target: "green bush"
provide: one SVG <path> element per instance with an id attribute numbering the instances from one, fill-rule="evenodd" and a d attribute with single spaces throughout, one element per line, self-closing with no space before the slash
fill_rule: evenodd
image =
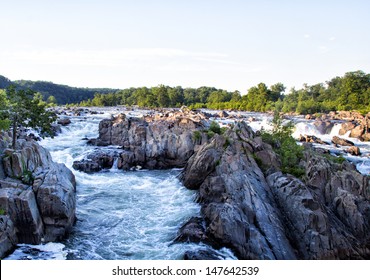
<path id="1" fill-rule="evenodd" d="M 282 166 L 282 171 L 285 173 L 289 173 L 299 178 L 303 176 L 305 172 L 303 168 L 299 167 L 299 163 L 303 157 L 303 147 L 297 144 L 295 139 L 291 136 L 293 128 L 293 124 L 289 122 L 286 126 L 282 124 L 282 120 L 277 112 L 276 112 L 274 116 L 272 124 L 273 128 L 271 132 L 266 131 L 262 131 L 261 134 L 263 141 L 270 144 L 274 150 L 279 156 L 281 160 Z"/>
<path id="2" fill-rule="evenodd" d="M 220 126 L 216 121 L 212 121 L 210 125 L 210 126 L 209 130 L 217 134 L 221 134 L 221 130 Z"/>
<path id="3" fill-rule="evenodd" d="M 196 141 L 200 141 L 202 137 L 202 135 L 200 131 L 197 130 L 193 132 L 193 140 Z"/>

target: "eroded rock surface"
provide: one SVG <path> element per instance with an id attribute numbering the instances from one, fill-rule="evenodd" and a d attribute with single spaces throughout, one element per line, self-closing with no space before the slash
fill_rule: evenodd
<path id="1" fill-rule="evenodd" d="M 303 181 L 290 175 L 284 174 L 279 170 L 279 164 L 272 165 L 274 151 L 256 136 L 246 124 L 239 123 L 223 135 L 217 135 L 210 142 L 205 144 L 190 158 L 181 175 L 181 179 L 187 188 L 199 190 L 199 201 L 202 206 L 201 213 L 206 222 L 205 231 L 208 238 L 216 242 L 216 247 L 226 246 L 232 249 L 238 258 L 247 259 L 369 259 L 370 255 L 370 226 L 369 179 L 361 174 L 348 162 L 339 165 L 307 147 L 303 164 L 307 170 Z"/>
<path id="2" fill-rule="evenodd" d="M 38 244 L 42 242 L 57 241 L 63 239 L 71 229 L 75 221 L 76 200 L 75 179 L 73 173 L 63 164 L 54 163 L 49 152 L 32 140 L 28 141 L 22 139 L 17 141 L 17 146 L 15 150 L 9 149 L 5 143 L 0 151 L 2 159 L 0 165 L 3 174 L 0 178 L 0 207 L 7 218 L 3 218 L 4 224 L 4 231 L 1 236 L 11 236 L 7 233 L 12 232 L 11 225 L 16 233 L 16 238 L 9 237 L 10 243 L 5 243 L 4 247 L 0 244 L 0 252 L 9 252 L 9 244 L 16 240 L 20 243 Z"/>

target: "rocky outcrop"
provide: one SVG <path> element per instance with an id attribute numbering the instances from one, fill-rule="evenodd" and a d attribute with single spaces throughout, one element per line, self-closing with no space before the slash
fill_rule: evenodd
<path id="1" fill-rule="evenodd" d="M 184 108 L 180 111 L 172 111 L 142 118 L 130 118 L 123 114 L 121 114 L 111 119 L 102 120 L 99 125 L 99 138 L 89 142 L 101 146 L 115 145 L 121 147 L 121 152 L 117 155 L 113 157 L 118 159 L 117 165 L 119 169 L 128 169 L 132 167 L 139 166 L 149 169 L 160 169 L 176 167 L 183 167 L 199 145 L 207 141 L 207 136 L 202 130 L 209 126 L 205 116 L 200 113 L 193 112 Z M 90 155 L 86 160 L 75 162 L 74 168 L 84 171 L 96 171 L 99 169 L 106 168 L 102 162 L 105 156 L 97 155 Z M 112 165 L 109 162 L 108 167 Z"/>
<path id="2" fill-rule="evenodd" d="M 186 187 L 199 190 L 199 200 L 202 204 L 201 212 L 206 222 L 206 235 L 220 246 L 226 246 L 232 249 L 239 258 L 246 259 L 295 259 L 294 250 L 288 240 L 281 220 L 279 211 L 276 211 L 269 187 L 252 154 L 255 150 L 264 149 L 253 142 L 253 131 L 244 123 L 238 123 L 234 129 L 224 136 L 217 135 L 210 143 L 202 146 L 197 153 L 190 158 L 180 178 Z"/>
<path id="3" fill-rule="evenodd" d="M 5 215 L 0 215 L 0 256 L 1 258 L 11 252 L 14 248 L 18 242 L 17 234 L 12 221 L 11 220 L 9 216 Z"/>
<path id="4" fill-rule="evenodd" d="M 226 132 L 223 136 L 217 135 L 208 143 L 203 145 L 189 160 L 180 177 L 186 187 L 198 190 L 198 200 L 201 204 L 201 212 L 206 224 L 187 226 L 185 231 L 187 237 L 202 236 L 192 240 L 207 240 L 215 248 L 225 246 L 232 249 L 238 258 L 247 259 L 368 259 L 370 255 L 370 237 L 368 233 L 370 226 L 369 179 L 357 172 L 353 166 L 347 162 L 340 165 L 330 161 L 330 157 L 310 150 L 308 144 L 303 163 L 306 170 L 304 181 L 279 171 L 279 164 L 268 167 L 269 160 L 274 156 L 264 156 L 263 161 L 259 155 L 274 153 L 269 146 L 261 141 L 245 123 L 238 123 L 233 129 Z"/>
<path id="5" fill-rule="evenodd" d="M 75 221 L 76 195 L 75 185 L 76 185 L 73 173 L 63 164 L 53 163 L 49 152 L 34 141 L 27 141 L 22 139 L 17 141 L 17 146 L 15 150 L 7 148 L 2 150 L 2 160 L 0 165 L 3 169 L 4 175 L 0 180 L 0 207 L 13 224 L 16 232 L 16 236 L 19 243 L 25 243 L 38 244 L 42 242 L 57 241 L 65 237 L 71 229 Z"/>
<path id="6" fill-rule="evenodd" d="M 354 143 L 348 140 L 341 138 L 337 136 L 333 136 L 332 141 L 333 144 L 343 146 L 354 146 Z"/>
<path id="7" fill-rule="evenodd" d="M 313 123 L 317 130 L 322 134 L 326 134 L 330 133 L 330 132 L 334 125 L 334 123 L 329 121 L 319 120 L 321 119 L 316 119 L 314 123 Z"/>
<path id="8" fill-rule="evenodd" d="M 297 140 L 301 142 L 311 143 L 324 144 L 330 144 L 325 142 L 324 141 L 317 137 L 313 135 L 300 135 L 298 139 Z"/>

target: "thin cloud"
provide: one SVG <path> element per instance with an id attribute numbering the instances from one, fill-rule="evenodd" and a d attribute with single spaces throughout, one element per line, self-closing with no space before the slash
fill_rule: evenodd
<path id="1" fill-rule="evenodd" d="M 227 54 L 212 52 L 194 52 L 180 49 L 160 48 L 128 48 L 126 49 L 100 50 L 52 50 L 32 51 L 28 50 L 22 51 L 8 51 L 2 53 L 3 59 L 11 60 L 30 61 L 48 65 L 76 65 L 99 66 L 113 66 L 120 65 L 124 62 L 126 63 L 143 61 L 147 62 L 154 61 L 161 59 L 177 59 L 184 58 L 188 59 L 221 60 L 225 59 L 229 56 Z"/>

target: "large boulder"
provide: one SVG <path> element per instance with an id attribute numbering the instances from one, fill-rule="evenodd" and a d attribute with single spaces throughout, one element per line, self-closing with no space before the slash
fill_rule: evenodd
<path id="1" fill-rule="evenodd" d="M 336 145 L 345 146 L 354 146 L 354 143 L 351 141 L 341 138 L 337 136 L 333 136 L 332 139 L 332 143 Z"/>
<path id="2" fill-rule="evenodd" d="M 232 249 L 239 258 L 246 259 L 296 259 L 294 251 L 286 237 L 283 225 L 280 221 L 279 212 L 275 209 L 268 185 L 251 152 L 255 149 L 262 149 L 252 140 L 253 132 L 243 123 L 235 126 L 233 131 L 229 131 L 225 136 L 216 135 L 209 144 L 205 144 L 190 159 L 180 177 L 186 187 L 193 189 L 199 189 L 199 200 L 202 204 L 202 214 L 206 222 L 206 234 L 210 239 L 215 241 L 218 247 L 226 246 Z M 201 164 L 205 158 L 211 161 Z"/>
<path id="3" fill-rule="evenodd" d="M 318 119 L 313 123 L 317 130 L 322 134 L 329 134 L 334 125 L 334 123 L 329 121 L 325 121 Z"/>
<path id="4" fill-rule="evenodd" d="M 0 208 L 3 209 L 11 220 L 16 232 L 18 242 L 36 244 L 43 242 L 55 241 L 63 239 L 70 231 L 75 221 L 76 197 L 76 183 L 73 173 L 63 164 L 54 163 L 49 152 L 32 140 L 28 141 L 22 139 L 17 141 L 16 150 L 5 148 L 3 151 L 2 162 L 4 175 L 0 180 Z"/>
<path id="5" fill-rule="evenodd" d="M 269 161 L 274 158 L 272 149 L 253 134 L 244 123 L 240 123 L 223 135 L 216 135 L 210 141 L 199 148 L 189 160 L 180 177 L 185 186 L 198 191 L 198 200 L 201 204 L 201 214 L 205 221 L 205 233 L 212 246 L 216 248 L 224 246 L 232 249 L 237 257 L 243 259 L 368 259 L 370 255 L 369 224 L 370 226 L 369 179 L 356 171 L 354 166 L 346 162 L 340 164 L 330 161 L 330 157 L 311 150 L 310 145 L 306 145 L 305 157 L 301 164 L 306 170 L 304 181 L 281 172 L 278 165 L 267 167 Z M 263 150 L 268 156 L 260 157 Z"/>
<path id="6" fill-rule="evenodd" d="M 15 227 L 14 226 L 12 221 L 8 215 L 0 215 L 0 256 L 1 260 L 5 256 L 12 251 L 18 242 L 18 240 Z"/>
<path id="7" fill-rule="evenodd" d="M 118 115 L 109 119 L 102 120 L 99 125 L 99 138 L 94 140 L 90 140 L 90 143 L 105 146 L 111 145 L 120 146 L 123 150 L 119 157 L 118 166 L 127 169 L 134 166 L 140 166 L 150 169 L 159 169 L 177 167 L 183 167 L 198 146 L 206 141 L 207 139 L 202 131 L 208 125 L 204 115 L 183 108 L 179 111 L 175 111 L 165 112 L 141 118 L 130 118 L 123 114 Z M 84 170 L 83 164 L 91 165 L 91 161 L 76 163 L 75 168 L 79 170 Z M 96 162 L 94 156 L 90 156 L 92 162 Z"/>

